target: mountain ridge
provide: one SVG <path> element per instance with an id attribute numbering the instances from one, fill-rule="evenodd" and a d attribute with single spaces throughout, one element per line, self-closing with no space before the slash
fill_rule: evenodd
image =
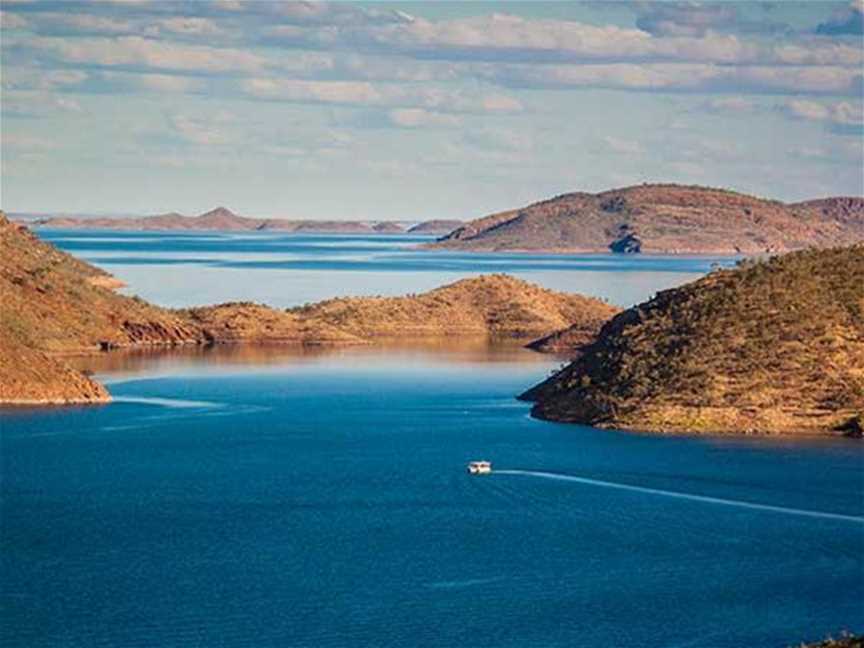
<path id="1" fill-rule="evenodd" d="M 595 193 L 579 192 L 567 193 L 517 209 L 492 214 L 470 221 L 425 248 L 479 251 L 601 252 L 676 254 L 754 254 L 783 252 L 810 247 L 827 247 L 864 241 L 864 198 L 850 196 L 825 198 L 788 204 L 724 189 L 670 184 L 643 184 Z"/>

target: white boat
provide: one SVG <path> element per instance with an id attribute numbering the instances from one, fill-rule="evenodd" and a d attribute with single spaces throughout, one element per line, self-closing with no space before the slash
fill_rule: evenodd
<path id="1" fill-rule="evenodd" d="M 468 463 L 467 469 L 470 474 L 475 475 L 484 474 L 488 474 L 492 472 L 492 466 L 491 462 L 487 461 L 472 461 Z"/>

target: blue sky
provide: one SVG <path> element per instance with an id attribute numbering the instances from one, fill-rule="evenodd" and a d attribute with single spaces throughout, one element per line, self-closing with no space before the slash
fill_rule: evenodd
<path id="1" fill-rule="evenodd" d="M 2 207 L 8 211 L 122 213 L 201 212 L 220 203 L 249 216 L 412 220 L 439 217 L 474 217 L 569 191 L 594 191 L 647 181 L 668 181 L 726 187 L 784 200 L 863 192 L 862 182 L 862 2 L 468 2 L 318 3 L 230 0 L 190 2 L 127 0 L 90 1 L 2 0 Z"/>

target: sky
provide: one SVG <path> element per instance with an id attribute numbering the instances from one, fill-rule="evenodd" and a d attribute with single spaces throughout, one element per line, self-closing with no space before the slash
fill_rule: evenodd
<path id="1" fill-rule="evenodd" d="M 2 19 L 2 160 L 1 207 L 10 212 L 121 214 L 199 213 L 220 204 L 249 217 L 384 219 L 472 218 L 572 191 L 597 191 L 645 182 L 671 182 L 722 187 L 786 201 L 834 195 L 862 195 L 864 58 L 863 1 L 845 2 L 456 2 L 323 3 L 237 0 L 104 0 L 98 1 L 0 0 Z"/>

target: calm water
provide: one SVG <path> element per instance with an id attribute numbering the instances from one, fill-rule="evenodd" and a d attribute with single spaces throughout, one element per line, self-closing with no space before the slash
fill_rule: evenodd
<path id="1" fill-rule="evenodd" d="M 186 306 L 247 299 L 285 308 L 340 295 L 394 295 L 425 291 L 462 278 L 483 273 L 506 272 L 551 288 L 599 296 L 626 307 L 640 301 L 658 290 L 687 282 L 707 272 L 713 264 L 730 265 L 735 261 L 728 257 L 679 257 L 600 255 L 480 254 L 419 251 L 411 249 L 434 238 L 402 235 L 386 236 L 299 235 L 263 233 L 135 233 L 40 229 L 39 235 L 70 252 L 104 268 L 130 284 L 127 291 L 166 306 Z"/>
<path id="2" fill-rule="evenodd" d="M 864 454 L 860 443 L 838 441 L 800 442 L 643 436 L 535 421 L 513 395 L 548 374 L 557 361 L 522 349 L 488 348 L 467 343 L 460 348 L 361 349 L 297 354 L 285 348 L 241 347 L 170 354 L 111 355 L 82 361 L 106 380 L 117 401 L 104 407 L 2 413 L 2 554 L 0 646 L 455 646 L 594 646 L 783 647 L 843 629 L 864 629 Z M 187 247 L 228 245 L 222 238 L 116 236 L 118 249 L 76 232 L 90 259 L 123 255 L 122 265 L 99 261 L 128 280 L 127 270 L 174 278 L 171 287 L 147 279 L 157 301 L 171 302 L 189 279 L 208 288 L 203 302 L 226 299 L 240 276 L 278 288 L 283 303 L 307 299 L 292 287 L 312 270 L 255 266 L 255 251 L 198 251 L 216 261 L 179 266 L 145 261 L 159 255 L 187 256 Z M 579 259 L 519 257 L 497 263 L 522 264 L 519 275 L 548 279 L 559 272 L 569 285 L 612 286 L 618 300 L 691 273 L 705 260 L 597 260 L 622 267 L 579 271 Z M 359 282 L 374 292 L 428 278 L 434 286 L 447 273 L 430 261 L 377 239 L 360 244 L 359 263 L 388 266 L 379 271 L 330 268 L 331 291 Z M 463 472 L 467 460 L 491 459 L 500 472 L 472 479 Z M 574 264 L 570 269 L 531 269 L 542 262 Z M 341 248 L 318 259 L 338 266 Z M 198 273 L 227 278 L 213 287 Z M 428 264 L 419 270 L 399 269 L 402 264 Z"/>

